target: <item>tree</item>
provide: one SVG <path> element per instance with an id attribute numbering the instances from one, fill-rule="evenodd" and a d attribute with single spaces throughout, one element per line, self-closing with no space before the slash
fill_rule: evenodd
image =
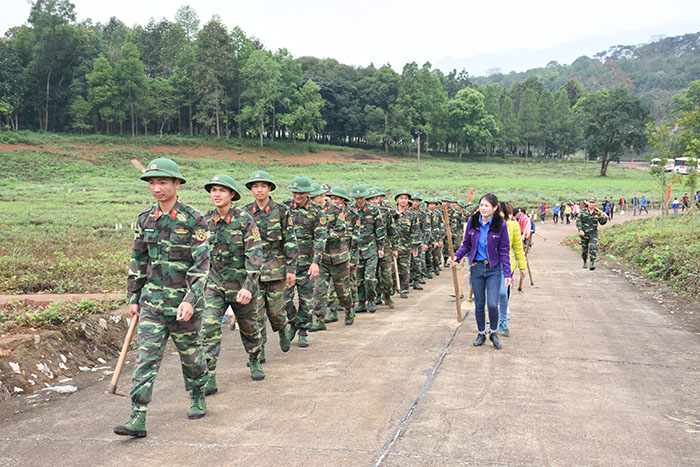
<path id="1" fill-rule="evenodd" d="M 18 57 L 10 42 L 4 39 L 0 39 L 0 104 L 2 108 L 1 114 L 5 115 L 8 126 L 16 130 L 18 129 L 17 116 L 18 111 L 23 101 L 23 95 L 25 91 L 25 73 Z M 2 129 L 2 124 L 0 121 L 0 132 Z"/>
<path id="2" fill-rule="evenodd" d="M 501 105 L 501 129 L 502 141 L 507 151 L 513 153 L 519 141 L 519 134 L 517 117 L 515 113 L 512 100 L 509 96 L 505 96 Z"/>
<path id="3" fill-rule="evenodd" d="M 552 150 L 552 144 L 554 136 L 555 127 L 554 114 L 554 99 L 552 94 L 548 89 L 544 89 L 540 95 L 538 101 L 538 109 L 537 109 L 539 121 L 539 139 L 543 149 L 543 155 L 546 157 Z"/>
<path id="4" fill-rule="evenodd" d="M 484 97 L 484 104 L 486 112 L 493 117 L 496 127 L 498 130 L 496 134 L 494 134 L 494 144 L 498 144 L 500 139 L 500 134 L 502 127 L 501 104 L 500 104 L 503 94 L 503 90 L 498 84 L 490 84 L 483 89 L 482 93 Z"/>
<path id="5" fill-rule="evenodd" d="M 184 32 L 186 37 L 190 42 L 195 40 L 197 33 L 199 29 L 200 19 L 198 15 L 194 9 L 188 5 L 183 5 L 178 10 L 175 15 L 176 22 Z"/>
<path id="6" fill-rule="evenodd" d="M 195 82 L 195 71 L 196 67 L 195 50 L 194 45 L 186 44 L 180 54 L 170 81 L 175 93 L 175 98 L 179 108 L 186 107 L 188 112 L 189 134 L 193 136 L 193 108 L 197 98 Z"/>
<path id="7" fill-rule="evenodd" d="M 28 21 L 32 28 L 32 58 L 29 64 L 29 72 L 34 78 L 36 86 L 43 88 L 43 91 L 35 90 L 40 97 L 39 104 L 43 106 L 43 115 L 39 114 L 39 128 L 48 131 L 49 119 L 49 111 L 51 100 L 51 87 L 52 83 L 60 86 L 70 74 L 75 61 L 82 49 L 74 23 L 75 19 L 74 5 L 69 0 L 36 0 L 31 9 Z"/>
<path id="8" fill-rule="evenodd" d="M 199 99 L 199 109 L 194 119 L 203 124 L 209 132 L 215 130 L 217 137 L 221 137 L 221 127 L 225 120 L 225 111 L 228 100 L 226 92 L 230 70 L 232 66 L 232 51 L 230 38 L 225 26 L 221 23 L 220 18 L 214 16 L 199 32 L 197 36 L 197 44 L 195 54 L 196 61 L 195 74 L 195 85 Z"/>
<path id="9" fill-rule="evenodd" d="M 695 80 L 690 83 L 685 91 L 673 96 L 672 100 L 673 104 L 672 114 L 675 115 L 680 116 L 685 112 L 690 112 L 700 105 L 700 80 Z"/>
<path id="10" fill-rule="evenodd" d="M 700 105 L 696 105 L 692 111 L 685 112 L 681 118 L 677 121 L 680 132 L 679 137 L 680 149 L 684 157 L 688 157 L 690 168 L 687 175 L 684 178 L 684 182 L 688 187 L 691 192 L 695 194 L 698 175 L 697 169 L 700 159 Z"/>
<path id="11" fill-rule="evenodd" d="M 540 139 L 540 125 L 537 104 L 538 96 L 535 90 L 531 88 L 527 88 L 522 95 L 518 113 L 518 124 L 521 141 L 524 141 L 526 148 L 526 159 L 530 154 L 530 145 Z"/>
<path id="12" fill-rule="evenodd" d="M 462 148 L 467 147 L 471 153 L 478 148 L 483 148 L 493 143 L 497 127 L 494 118 L 486 110 L 484 103 L 484 97 L 478 90 L 466 88 L 457 93 L 456 97 L 447 103 L 447 120 L 452 136 L 458 142 L 459 158 L 462 158 Z"/>
<path id="13" fill-rule="evenodd" d="M 151 80 L 150 88 L 151 90 L 150 102 L 151 106 L 151 112 L 154 116 L 159 124 L 159 134 L 162 139 L 164 126 L 177 114 L 177 97 L 174 89 L 169 80 L 161 77 L 156 77 Z"/>
<path id="14" fill-rule="evenodd" d="M 94 109 L 99 117 L 106 123 L 106 129 L 108 136 L 110 133 L 110 123 L 116 121 L 118 115 L 124 115 L 119 111 L 118 92 L 114 80 L 113 70 L 107 59 L 102 55 L 95 60 L 92 71 L 87 74 L 86 78 L 88 86 L 88 97 L 87 102 L 91 109 Z M 77 106 L 74 111 L 83 110 L 81 101 L 77 100 L 72 104 Z M 75 122 L 77 117 L 83 116 L 72 112 Z M 98 125 L 95 125 L 95 130 L 98 131 Z"/>
<path id="15" fill-rule="evenodd" d="M 240 116 L 241 121 L 250 124 L 249 128 L 258 134 L 262 148 L 265 128 L 273 112 L 275 99 L 279 93 L 281 75 L 278 62 L 267 51 L 255 50 L 250 55 L 242 70 L 242 76 L 246 86 L 241 97 L 245 103 Z"/>
<path id="16" fill-rule="evenodd" d="M 82 133 L 86 130 L 89 130 L 93 126 L 89 124 L 90 114 L 92 111 L 92 107 L 89 102 L 85 100 L 82 96 L 78 96 L 71 105 L 69 112 L 73 121 L 72 127 Z"/>
<path id="17" fill-rule="evenodd" d="M 369 120 L 368 124 L 376 138 L 383 142 L 385 151 L 388 152 L 388 145 L 391 139 L 389 135 L 389 131 L 391 110 L 397 99 L 400 77 L 390 66 L 383 66 L 374 73 L 370 78 L 366 79 L 366 85 L 368 101 L 373 103 L 365 106 L 365 111 L 368 115 Z"/>
<path id="18" fill-rule="evenodd" d="M 293 138 L 296 139 L 296 131 L 304 133 L 308 143 L 311 134 L 317 134 L 322 130 L 326 123 L 321 114 L 321 109 L 324 104 L 323 99 L 320 94 L 320 87 L 311 80 L 307 80 L 302 87 L 296 94 L 294 109 L 292 112 L 280 115 L 280 122 L 290 129 Z"/>
<path id="19" fill-rule="evenodd" d="M 646 145 L 645 128 L 648 118 L 648 110 L 639 99 L 620 89 L 612 91 L 603 90 L 587 95 L 580 99 L 575 108 L 581 119 L 587 151 L 590 155 L 600 158 L 601 164 L 600 176 L 605 176 L 609 162 L 613 160 L 619 160 L 619 156 L 628 148 L 642 149 Z"/>
<path id="20" fill-rule="evenodd" d="M 114 71 L 114 79 L 120 100 L 124 107 L 121 110 L 130 115 L 131 133 L 132 137 L 136 136 L 136 124 L 137 112 L 144 107 L 144 101 L 148 93 L 147 83 L 143 63 L 141 62 L 138 50 L 135 44 L 128 42 L 123 46 L 120 60 L 115 64 Z"/>

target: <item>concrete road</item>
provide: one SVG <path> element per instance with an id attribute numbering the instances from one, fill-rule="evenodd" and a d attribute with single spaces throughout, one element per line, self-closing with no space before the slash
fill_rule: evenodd
<path id="1" fill-rule="evenodd" d="M 472 310 L 461 328 L 450 327 L 455 313 L 449 269 L 407 300 L 399 300 L 395 311 L 382 306 L 376 314 L 360 314 L 352 327 L 335 322 L 327 332 L 310 334 L 311 347 L 281 354 L 274 335 L 269 346 L 265 381 L 251 382 L 238 334 L 227 329 L 219 373 L 220 393 L 207 398 L 208 412 L 203 420 L 187 420 L 188 404 L 177 357 L 169 351 L 157 380 L 154 401 L 148 409 L 148 438 L 133 440 L 113 435 L 112 428 L 128 419 L 130 408 L 128 399 L 103 394 L 105 381 L 89 385 L 44 407 L 17 412 L 0 408 L 0 465 L 134 465 L 433 466 L 475 464 L 502 465 L 700 465 L 700 336 L 683 328 L 623 278 L 600 265 L 596 271 L 582 270 L 578 253 L 558 244 L 561 239 L 576 232 L 572 226 L 538 225 L 538 232 L 548 238 L 544 243 L 539 237 L 530 258 L 537 288 L 524 287 L 524 294 L 515 293 L 512 302 L 512 336 L 504 339 L 504 349 L 471 346 L 476 334 Z M 121 387 L 128 392 L 131 367 L 126 368 Z"/>

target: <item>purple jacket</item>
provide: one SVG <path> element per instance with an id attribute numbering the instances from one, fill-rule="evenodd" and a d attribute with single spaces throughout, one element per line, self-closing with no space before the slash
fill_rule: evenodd
<path id="1" fill-rule="evenodd" d="M 502 263 L 503 266 L 503 273 L 506 278 L 512 278 L 510 264 L 510 245 L 507 224 L 498 213 L 495 212 L 487 235 L 487 254 L 490 266 L 495 267 Z M 469 262 L 473 262 L 477 252 L 479 238 L 481 233 L 480 214 L 477 212 L 469 218 L 463 242 L 459 249 L 455 253 L 455 261 L 459 261 L 468 254 Z"/>

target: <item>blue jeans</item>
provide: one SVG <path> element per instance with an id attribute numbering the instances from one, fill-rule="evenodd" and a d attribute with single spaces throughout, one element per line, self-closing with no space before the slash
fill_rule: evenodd
<path id="1" fill-rule="evenodd" d="M 510 288 L 505 286 L 505 278 L 506 277 L 502 276 L 499 297 L 499 319 L 500 323 L 505 323 L 508 319 L 507 315 L 509 302 Z"/>
<path id="2" fill-rule="evenodd" d="M 474 295 L 475 310 L 475 314 L 478 330 L 480 334 L 485 333 L 485 306 L 488 305 L 490 327 L 492 332 L 497 332 L 499 323 L 499 313 L 498 304 L 503 275 L 502 265 L 492 267 L 483 263 L 478 263 L 470 268 L 470 279 Z"/>

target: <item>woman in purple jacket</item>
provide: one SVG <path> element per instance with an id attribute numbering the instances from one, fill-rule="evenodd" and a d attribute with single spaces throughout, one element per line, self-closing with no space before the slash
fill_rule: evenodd
<path id="1" fill-rule="evenodd" d="M 512 282 L 509 251 L 510 247 L 507 224 L 498 211 L 499 202 L 495 195 L 490 193 L 485 195 L 480 199 L 478 212 L 474 213 L 468 220 L 467 227 L 462 245 L 455 254 L 455 262 L 459 263 L 467 255 L 470 266 L 470 280 L 474 294 L 475 314 L 479 334 L 474 342 L 474 346 L 480 346 L 484 344 L 486 339 L 485 320 L 485 305 L 488 304 L 490 331 L 490 338 L 495 348 L 499 349 L 503 346 L 497 334 L 499 322 L 499 313 L 498 302 L 502 279 L 505 275 L 505 286 L 508 287 Z"/>

